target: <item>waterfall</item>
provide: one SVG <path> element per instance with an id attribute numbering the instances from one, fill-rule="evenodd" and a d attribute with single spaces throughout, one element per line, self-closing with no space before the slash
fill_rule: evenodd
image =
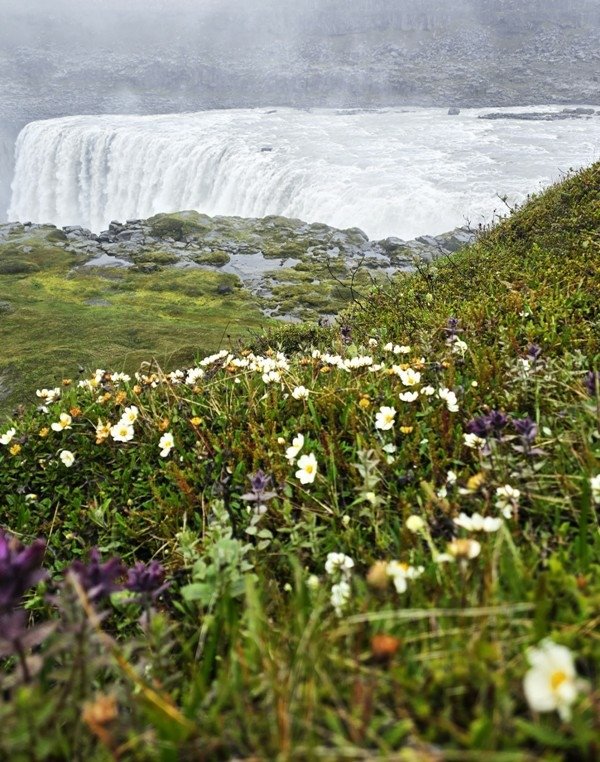
<path id="1" fill-rule="evenodd" d="M 451 118 L 441 108 L 358 112 L 325 110 L 255 109 L 152 116 L 80 116 L 32 122 L 21 131 L 16 144 L 16 163 L 8 219 L 83 225 L 99 232 L 110 220 L 147 217 L 159 212 L 195 209 L 204 213 L 256 217 L 275 214 L 328 223 L 339 228 L 360 227 L 372 237 L 395 235 L 408 238 L 425 233 L 436 234 L 463 224 L 467 218 L 474 224 L 503 209 L 497 194 L 519 201 L 566 170 L 599 158 L 600 118 L 558 121 L 478 120 L 481 110 L 469 110 Z"/>

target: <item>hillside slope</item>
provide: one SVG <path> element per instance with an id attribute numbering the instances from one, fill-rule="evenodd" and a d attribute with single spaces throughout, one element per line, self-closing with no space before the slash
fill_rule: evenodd
<path id="1" fill-rule="evenodd" d="M 154 365 L 132 378 L 100 369 L 87 378 L 42 393 L 43 409 L 28 408 L 0 433 L 2 525 L 31 549 L 20 553 L 0 537 L 0 624 L 8 678 L 2 680 L 0 753 L 7 758 L 132 759 L 294 759 L 505 760 L 592 760 L 597 758 L 600 645 L 596 630 L 600 605 L 599 529 L 600 479 L 599 267 L 600 165 L 595 165 L 534 199 L 464 252 L 361 296 L 340 332 L 296 325 L 272 332 L 248 350 L 219 353 L 167 375 Z M 40 587 L 40 564 L 50 575 Z M 17 619 L 25 603 L 30 620 Z"/>

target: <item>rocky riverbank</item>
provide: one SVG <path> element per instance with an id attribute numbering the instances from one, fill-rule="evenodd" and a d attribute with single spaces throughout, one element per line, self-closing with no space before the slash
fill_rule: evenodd
<path id="1" fill-rule="evenodd" d="M 392 277 L 395 272 L 413 270 L 417 261 L 431 261 L 455 252 L 473 240 L 475 232 L 465 227 L 442 235 L 423 236 L 408 242 L 395 237 L 372 242 L 359 228 L 340 230 L 326 225 L 273 216 L 260 219 L 246 219 L 235 217 L 210 217 L 191 210 L 172 214 L 161 214 L 145 220 L 112 221 L 107 229 L 97 234 L 80 226 L 58 227 L 28 222 L 0 224 L 0 243 L 8 244 L 8 251 L 24 265 L 34 240 L 42 240 L 73 255 L 73 269 L 131 268 L 142 273 L 155 273 L 165 268 L 214 271 L 234 275 L 251 294 L 260 300 L 264 314 L 288 320 L 307 317 L 306 309 L 316 308 L 320 315 L 335 313 L 339 305 L 335 299 L 328 306 L 326 287 L 334 283 L 345 287 L 352 278 L 355 285 Z"/>

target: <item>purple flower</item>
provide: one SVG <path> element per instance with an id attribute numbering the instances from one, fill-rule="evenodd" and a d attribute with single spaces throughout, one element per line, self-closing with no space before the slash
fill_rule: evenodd
<path id="1" fill-rule="evenodd" d="M 249 477 L 251 485 L 251 492 L 242 495 L 240 499 L 251 502 L 264 503 L 276 496 L 276 492 L 269 489 L 272 485 L 272 477 L 265 474 L 262 470 L 258 470 L 257 472 Z"/>
<path id="2" fill-rule="evenodd" d="M 522 419 L 513 419 L 512 422 L 514 428 L 524 441 L 529 444 L 535 440 L 538 432 L 538 428 L 535 422 L 530 417 L 526 417 Z"/>
<path id="3" fill-rule="evenodd" d="M 159 597 L 162 592 L 169 587 L 170 582 L 165 582 L 164 578 L 165 574 L 164 568 L 157 560 L 153 560 L 147 564 L 139 562 L 127 571 L 127 579 L 125 583 L 125 588 L 130 591 L 137 594 L 141 601 L 149 602 L 154 600 Z"/>
<path id="4" fill-rule="evenodd" d="M 528 345 L 526 352 L 526 358 L 532 362 L 536 362 L 542 354 L 542 350 L 540 346 L 534 343 Z"/>
<path id="5" fill-rule="evenodd" d="M 466 424 L 466 431 L 484 439 L 490 437 L 501 438 L 503 429 L 507 426 L 509 420 L 506 415 L 498 411 L 492 411 L 486 415 L 474 418 Z"/>
<path id="6" fill-rule="evenodd" d="M 596 397 L 600 392 L 600 372 L 591 370 L 587 374 L 585 380 L 585 385 L 588 392 L 591 397 Z"/>
<path id="7" fill-rule="evenodd" d="M 448 339 L 453 338 L 457 334 L 459 330 L 458 325 L 459 327 L 459 320 L 455 317 L 450 317 L 447 322 L 446 327 L 444 330 L 446 334 Z"/>
<path id="8" fill-rule="evenodd" d="M 343 343 L 348 345 L 351 344 L 352 338 L 352 332 L 350 326 L 344 324 L 340 329 L 340 333 Z"/>
<path id="9" fill-rule="evenodd" d="M 100 563 L 100 554 L 97 548 L 93 548 L 90 553 L 90 559 L 87 564 L 78 560 L 73 562 L 70 569 L 77 577 L 80 583 L 86 592 L 90 601 L 94 602 L 123 588 L 117 581 L 123 576 L 126 570 L 119 557 L 112 557 L 104 563 Z"/>
<path id="10" fill-rule="evenodd" d="M 24 547 L 15 539 L 0 531 L 0 612 L 8 612 L 21 603 L 22 598 L 25 592 L 47 576 L 47 572 L 41 568 L 46 546 L 45 542 L 41 539 L 35 540 L 30 546 Z"/>

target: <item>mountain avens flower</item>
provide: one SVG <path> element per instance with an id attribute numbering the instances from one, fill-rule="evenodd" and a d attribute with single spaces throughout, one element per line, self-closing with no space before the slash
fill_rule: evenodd
<path id="1" fill-rule="evenodd" d="M 67 450 L 62 450 L 59 455 L 59 457 L 62 462 L 66 467 L 70 467 L 74 464 L 75 460 L 75 456 L 71 451 Z"/>
<path id="2" fill-rule="evenodd" d="M 312 453 L 300 456 L 297 464 L 298 468 L 295 475 L 300 480 L 301 484 L 309 484 L 314 482 L 318 468 L 318 464 L 314 454 Z"/>
<path id="3" fill-rule="evenodd" d="M 382 430 L 389 430 L 394 426 L 396 411 L 393 407 L 382 406 L 376 414 L 375 421 L 375 428 Z"/>
<path id="4" fill-rule="evenodd" d="M 582 682 L 577 678 L 573 656 L 569 649 L 546 638 L 537 648 L 529 648 L 526 654 L 530 667 L 524 678 L 523 685 L 525 696 L 532 710 L 539 712 L 546 712 L 557 711 L 563 721 L 569 720 L 571 715 L 571 706 L 576 700 L 579 690 L 583 687 Z"/>

